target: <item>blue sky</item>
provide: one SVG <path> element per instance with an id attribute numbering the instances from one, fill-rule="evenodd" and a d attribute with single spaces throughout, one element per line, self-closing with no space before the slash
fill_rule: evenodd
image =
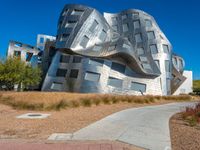
<path id="1" fill-rule="evenodd" d="M 0 8 L 0 57 L 5 57 L 6 52 L 9 40 L 15 40 L 20 41 L 24 43 L 35 45 L 36 43 L 36 37 L 39 33 L 43 34 L 56 35 L 57 23 L 58 18 L 61 11 L 65 4 L 70 3 L 80 4 L 84 4 L 93 7 L 97 9 L 101 12 L 111 12 L 115 13 L 123 10 L 131 8 L 140 9 L 145 11 L 153 16 L 162 30 L 168 38 L 172 44 L 175 52 L 183 57 L 186 63 L 186 69 L 192 70 L 195 79 L 200 79 L 200 55 L 199 51 L 200 35 L 200 10 L 199 8 L 200 4 L 200 0 L 130 0 L 7 0 L 5 1 L 1 1 Z"/>

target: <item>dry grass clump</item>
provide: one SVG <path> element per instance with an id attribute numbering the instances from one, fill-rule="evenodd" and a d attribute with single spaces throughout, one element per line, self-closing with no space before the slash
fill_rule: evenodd
<path id="1" fill-rule="evenodd" d="M 92 107 L 90 106 L 95 105 L 97 106 L 101 104 L 105 104 L 105 105 L 109 104 L 124 103 L 134 103 L 141 104 L 150 103 L 154 103 L 157 101 L 164 100 L 181 101 L 190 100 L 193 98 L 192 97 L 188 95 L 172 96 L 156 96 L 148 95 L 144 96 L 122 95 L 100 94 L 79 94 L 52 92 L 53 93 L 41 92 L 24 92 L 20 93 L 14 92 L 10 92 L 6 93 L 0 93 L 0 103 L 11 106 L 16 109 L 40 110 L 59 110 L 69 108 L 74 108 L 82 106 L 83 107 Z"/>
<path id="2" fill-rule="evenodd" d="M 182 113 L 182 118 L 187 122 L 188 122 L 189 125 L 192 126 L 200 125 L 200 103 L 198 103 L 193 107 L 186 107 L 185 111 Z"/>

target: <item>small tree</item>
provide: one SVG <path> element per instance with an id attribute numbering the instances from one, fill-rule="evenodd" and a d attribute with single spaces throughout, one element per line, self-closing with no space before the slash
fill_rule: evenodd
<path id="1" fill-rule="evenodd" d="M 17 57 L 11 58 L 10 56 L 5 62 L 1 62 L 0 65 L 0 81 L 1 87 L 6 85 L 6 89 L 9 90 L 13 90 L 14 86 L 14 85 L 18 85 L 18 90 L 25 89 L 23 88 L 28 88 L 28 86 L 32 86 L 36 85 L 40 82 L 41 78 L 41 72 L 39 68 L 33 68 L 22 61 L 18 58 Z"/>

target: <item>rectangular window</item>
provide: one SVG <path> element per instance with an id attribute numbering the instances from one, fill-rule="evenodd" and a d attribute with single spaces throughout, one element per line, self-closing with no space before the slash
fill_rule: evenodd
<path id="1" fill-rule="evenodd" d="M 174 56 L 172 59 L 172 60 L 175 65 L 177 65 L 177 60 Z"/>
<path id="2" fill-rule="evenodd" d="M 54 82 L 53 82 L 51 86 L 52 91 L 53 90 L 60 91 L 62 90 L 62 83 Z"/>
<path id="3" fill-rule="evenodd" d="M 31 61 L 31 59 L 33 55 L 33 53 L 27 52 L 26 55 L 26 60 L 27 62 Z"/>
<path id="4" fill-rule="evenodd" d="M 122 46 L 123 48 L 130 49 L 130 45 L 124 43 Z"/>
<path id="5" fill-rule="evenodd" d="M 60 60 L 61 63 L 69 63 L 70 57 L 70 56 L 65 55 L 61 55 Z"/>
<path id="6" fill-rule="evenodd" d="M 56 74 L 57 77 L 65 77 L 67 72 L 67 69 L 62 69 L 58 68 Z"/>
<path id="7" fill-rule="evenodd" d="M 147 57 L 142 56 L 138 57 L 140 58 L 140 61 L 145 62 L 147 62 Z"/>
<path id="8" fill-rule="evenodd" d="M 119 26 L 116 25 L 112 26 L 112 27 L 114 31 L 118 31 L 118 27 Z"/>
<path id="9" fill-rule="evenodd" d="M 89 64 L 92 65 L 99 66 L 103 66 L 104 62 L 104 60 L 91 58 L 89 61 Z"/>
<path id="10" fill-rule="evenodd" d="M 159 69 L 160 69 L 160 65 L 159 60 L 154 60 L 154 61 Z"/>
<path id="11" fill-rule="evenodd" d="M 74 56 L 73 59 L 73 63 L 81 63 L 82 57 L 78 56 Z"/>
<path id="12" fill-rule="evenodd" d="M 144 48 L 140 47 L 142 48 L 138 48 L 137 51 L 137 53 L 139 56 L 144 54 Z"/>
<path id="13" fill-rule="evenodd" d="M 109 47 L 108 50 L 109 51 L 116 49 L 116 45 L 113 45 Z"/>
<path id="14" fill-rule="evenodd" d="M 91 26 L 89 30 L 92 32 L 94 32 L 94 31 L 98 25 L 98 23 L 95 19 Z"/>
<path id="15" fill-rule="evenodd" d="M 17 47 L 22 47 L 22 44 L 20 43 L 15 43 L 14 46 Z"/>
<path id="16" fill-rule="evenodd" d="M 61 41 L 67 41 L 69 37 L 70 34 L 62 34 L 61 39 Z"/>
<path id="17" fill-rule="evenodd" d="M 99 36 L 99 38 L 101 41 L 105 41 L 106 37 L 106 31 L 103 29 Z"/>
<path id="18" fill-rule="evenodd" d="M 85 80 L 93 81 L 94 82 L 98 82 L 100 78 L 100 74 L 98 73 L 91 72 L 87 71 L 85 75 Z"/>
<path id="19" fill-rule="evenodd" d="M 165 60 L 165 70 L 166 72 L 170 72 L 170 61 L 169 60 Z"/>
<path id="20" fill-rule="evenodd" d="M 148 39 L 155 39 L 155 35 L 153 31 L 149 31 L 151 32 L 147 32 Z"/>
<path id="21" fill-rule="evenodd" d="M 146 84 L 136 82 L 132 82 L 131 85 L 131 89 L 135 91 L 138 91 L 143 93 L 146 92 Z"/>
<path id="22" fill-rule="evenodd" d="M 118 63 L 112 62 L 111 69 L 117 71 L 121 73 L 125 73 L 126 66 Z"/>
<path id="23" fill-rule="evenodd" d="M 143 63 L 142 66 L 144 69 L 151 70 L 151 66 L 147 63 Z"/>
<path id="24" fill-rule="evenodd" d="M 78 70 L 76 69 L 72 69 L 70 73 L 70 78 L 77 78 L 78 76 Z"/>
<path id="25" fill-rule="evenodd" d="M 137 43 L 142 42 L 142 39 L 141 34 L 136 34 L 135 37 L 135 39 Z"/>
<path id="26" fill-rule="evenodd" d="M 163 49 L 164 53 L 169 53 L 169 50 L 168 45 L 163 45 Z"/>
<path id="27" fill-rule="evenodd" d="M 123 32 L 127 32 L 128 30 L 128 24 L 123 24 Z"/>
<path id="28" fill-rule="evenodd" d="M 122 15 L 122 20 L 126 19 L 127 17 L 128 19 L 128 15 L 126 14 L 124 15 Z"/>
<path id="29" fill-rule="evenodd" d="M 87 45 L 89 41 L 89 39 L 85 34 L 81 40 L 80 45 L 81 46 L 84 48 L 86 48 Z"/>
<path id="30" fill-rule="evenodd" d="M 40 43 L 44 43 L 44 38 L 42 36 L 40 39 Z"/>
<path id="31" fill-rule="evenodd" d="M 95 43 L 95 46 L 93 48 L 94 51 L 100 51 L 102 47 L 103 46 L 96 45 Z"/>
<path id="32" fill-rule="evenodd" d="M 68 21 L 65 26 L 65 28 L 74 28 L 76 25 L 77 21 Z"/>
<path id="33" fill-rule="evenodd" d="M 158 52 L 156 44 L 152 44 L 154 45 L 150 45 L 150 48 L 151 54 L 157 54 Z"/>
<path id="34" fill-rule="evenodd" d="M 21 57 L 21 51 L 14 51 L 14 56 L 19 57 Z"/>
<path id="35" fill-rule="evenodd" d="M 67 15 L 68 11 L 68 9 L 64 11 L 62 15 L 63 16 Z"/>
<path id="36" fill-rule="evenodd" d="M 123 80 L 112 77 L 109 77 L 108 81 L 108 85 L 118 88 L 122 88 L 123 82 Z"/>
<path id="37" fill-rule="evenodd" d="M 147 27 L 152 27 L 152 22 L 149 20 L 145 20 L 146 26 Z"/>
<path id="38" fill-rule="evenodd" d="M 117 17 L 112 17 L 112 24 L 117 24 Z"/>
<path id="39" fill-rule="evenodd" d="M 71 14 L 72 15 L 82 15 L 84 11 L 85 10 L 82 10 L 74 9 Z"/>
<path id="40" fill-rule="evenodd" d="M 140 21 L 138 20 L 133 22 L 134 25 L 134 29 L 136 29 L 140 28 Z"/>

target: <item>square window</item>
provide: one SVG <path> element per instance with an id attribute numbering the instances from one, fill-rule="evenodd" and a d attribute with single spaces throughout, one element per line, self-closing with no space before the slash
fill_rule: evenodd
<path id="1" fill-rule="evenodd" d="M 122 88 L 123 82 L 123 80 L 112 77 L 109 77 L 108 81 L 108 85 L 118 88 Z"/>
<path id="2" fill-rule="evenodd" d="M 85 34 L 81 40 L 80 45 L 81 46 L 84 48 L 86 48 L 87 45 L 89 41 L 89 39 Z"/>
<path id="3" fill-rule="evenodd" d="M 146 92 L 146 84 L 136 82 L 132 82 L 131 85 L 131 89 L 135 91 L 142 92 L 142 93 Z"/>
<path id="4" fill-rule="evenodd" d="M 146 26 L 147 27 L 152 27 L 152 22 L 149 20 L 145 20 Z"/>
<path id="5" fill-rule="evenodd" d="M 151 54 L 157 54 L 158 52 L 156 44 L 152 44 L 154 45 L 150 45 Z"/>
<path id="6" fill-rule="evenodd" d="M 163 45 L 163 49 L 164 53 L 169 53 L 169 50 L 168 45 Z"/>
<path id="7" fill-rule="evenodd" d="M 123 24 L 123 32 L 127 32 L 128 30 L 128 24 Z"/>
<path id="8" fill-rule="evenodd" d="M 65 55 L 61 55 L 60 60 L 61 63 L 69 63 L 70 57 L 71 56 Z"/>
<path id="9" fill-rule="evenodd" d="M 98 73 L 91 72 L 87 71 L 85 75 L 85 80 L 96 82 L 98 82 L 100 78 L 100 74 Z"/>
<path id="10" fill-rule="evenodd" d="M 74 9 L 71 14 L 72 15 L 78 15 L 78 16 L 83 14 L 84 10 L 82 10 Z"/>
<path id="11" fill-rule="evenodd" d="M 70 73 L 70 78 L 77 78 L 78 76 L 78 70 L 76 69 L 72 69 Z"/>
<path id="12" fill-rule="evenodd" d="M 62 69 L 58 68 L 56 74 L 57 77 L 65 77 L 66 73 L 67 73 L 67 69 Z"/>
<path id="13" fill-rule="evenodd" d="M 92 32 L 94 32 L 94 31 L 98 25 L 98 23 L 95 19 L 91 26 L 89 30 Z"/>
<path id="14" fill-rule="evenodd" d="M 138 48 L 137 51 L 137 53 L 139 56 L 144 54 L 144 48 Z"/>
<path id="15" fill-rule="evenodd" d="M 142 39 L 141 34 L 136 34 L 135 37 L 135 39 L 137 43 L 142 42 Z"/>
<path id="16" fill-rule="evenodd" d="M 147 32 L 148 39 L 155 39 L 155 35 L 153 31 L 149 31 L 151 32 Z"/>
<path id="17" fill-rule="evenodd" d="M 140 28 L 140 21 L 138 20 L 133 22 L 134 24 L 134 29 L 136 29 Z"/>
<path id="18" fill-rule="evenodd" d="M 82 57 L 78 56 L 74 56 L 73 59 L 73 63 L 81 63 Z"/>

